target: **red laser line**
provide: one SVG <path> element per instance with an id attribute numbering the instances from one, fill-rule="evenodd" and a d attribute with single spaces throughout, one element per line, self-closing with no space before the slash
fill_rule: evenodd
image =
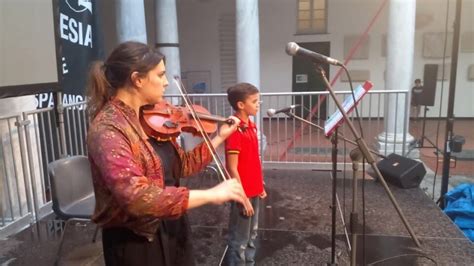
<path id="1" fill-rule="evenodd" d="M 344 61 L 344 65 L 347 66 L 356 52 L 360 47 L 364 40 L 366 40 L 368 33 L 378 18 L 381 12 L 385 6 L 388 0 L 384 0 L 377 11 L 374 17 L 373 17 L 365 31 L 363 32 L 355 44 L 352 46 L 348 56 Z M 288 151 L 301 136 L 303 132 L 307 126 L 307 124 L 303 124 L 298 130 L 295 134 L 294 138 L 290 141 L 286 149 L 280 156 L 279 160 L 282 161 L 287 155 Z M 326 96 L 322 95 L 319 99 L 318 103 L 312 109 L 310 113 L 305 119 L 310 120 L 318 111 L 322 102 L 326 101 Z M 342 73 L 343 69 L 340 67 L 336 74 L 330 83 L 332 87 L 336 81 Z"/>

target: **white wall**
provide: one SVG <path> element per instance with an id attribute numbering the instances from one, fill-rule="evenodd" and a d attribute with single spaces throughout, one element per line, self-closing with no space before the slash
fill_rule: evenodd
<path id="1" fill-rule="evenodd" d="M 222 92 L 221 88 L 220 69 L 219 46 L 218 24 L 220 15 L 228 13 L 235 13 L 234 8 L 235 6 L 234 1 L 228 1 L 208 0 L 206 1 L 178 1 L 178 22 L 180 43 L 181 65 L 181 71 L 184 73 L 190 71 L 211 71 L 211 92 L 216 93 Z"/>
<path id="2" fill-rule="evenodd" d="M 423 68 L 425 64 L 439 64 L 440 68 L 442 64 L 442 58 L 438 59 L 428 59 L 423 57 L 423 33 L 443 32 L 445 28 L 446 18 L 447 15 L 448 32 L 453 33 L 454 31 L 453 25 L 455 17 L 455 1 L 433 0 L 418 0 L 417 7 L 417 16 L 420 16 L 429 21 L 425 27 L 420 27 L 416 29 L 414 77 L 423 78 Z M 474 105 L 471 103 L 474 96 L 474 82 L 467 80 L 467 73 L 469 65 L 474 64 L 474 53 L 464 53 L 460 51 L 458 57 L 457 78 L 456 78 L 454 114 L 457 117 L 474 117 Z M 441 113 L 443 117 L 447 114 L 449 83 L 449 73 L 447 78 L 444 82 L 439 80 L 437 83 L 435 103 L 435 107 L 429 109 L 428 116 L 436 118 L 439 114 L 439 107 L 442 107 Z M 474 0 L 463 0 L 461 19 L 461 37 L 463 32 L 470 32 L 474 31 Z M 448 49 L 446 52 L 447 56 L 445 60 L 445 64 L 450 64 L 452 51 Z M 447 13 L 449 3 L 449 13 Z M 442 96 L 442 102 L 439 101 Z"/>
<path id="3" fill-rule="evenodd" d="M 260 13 L 261 92 L 291 92 L 292 58 L 284 53 L 285 46 L 289 41 L 302 42 L 331 42 L 331 56 L 344 61 L 344 35 L 361 35 L 366 29 L 383 1 L 367 0 L 329 0 L 328 34 L 308 35 L 296 35 L 297 0 L 261 0 L 259 9 Z M 218 18 L 225 13 L 234 13 L 235 1 L 203 0 L 186 1 L 178 0 L 178 9 L 182 71 L 211 71 L 212 82 L 211 87 L 212 92 L 222 92 L 220 77 Z M 416 30 L 414 71 L 412 79 L 423 78 L 424 64 L 431 63 L 441 64 L 441 59 L 423 59 L 423 33 L 428 32 L 444 32 L 447 0 L 417 0 L 417 16 L 426 14 L 433 19 Z M 378 17 L 369 33 L 370 39 L 369 60 L 352 60 L 346 65 L 353 70 L 370 70 L 370 79 L 374 84 L 374 89 L 381 90 L 385 87 L 384 73 L 386 66 L 386 57 L 382 57 L 382 39 L 386 32 L 388 3 Z M 473 97 L 473 81 L 467 81 L 467 71 L 469 64 L 474 64 L 474 53 L 460 53 L 456 86 L 455 113 L 456 117 L 474 117 L 474 107 L 470 102 Z M 474 0 L 463 0 L 462 31 L 473 31 Z M 429 116 L 438 116 L 441 82 L 438 82 L 436 106 L 430 109 Z M 452 32 L 452 22 L 454 18 L 455 0 L 450 0 L 449 31 Z M 442 116 L 446 115 L 448 80 L 444 84 L 443 109 Z M 348 90 L 348 83 L 337 81 L 334 86 L 336 90 Z M 336 75 L 338 68 L 330 67 L 330 81 Z M 450 63 L 450 56 L 446 62 Z"/>

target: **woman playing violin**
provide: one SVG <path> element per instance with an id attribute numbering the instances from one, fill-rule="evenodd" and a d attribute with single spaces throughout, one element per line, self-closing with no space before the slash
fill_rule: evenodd
<path id="1" fill-rule="evenodd" d="M 103 228 L 102 233 L 103 248 L 106 265 L 168 265 L 193 264 L 187 239 L 187 231 L 189 227 L 183 217 L 187 210 L 207 204 L 219 204 L 232 200 L 244 203 L 245 195 L 240 184 L 233 180 L 227 180 L 212 188 L 205 190 L 190 190 L 179 186 L 179 177 L 191 175 L 203 169 L 211 160 L 210 150 L 201 144 L 187 154 L 178 146 L 174 138 L 160 139 L 149 137 L 143 129 L 139 121 L 140 108 L 146 105 L 155 104 L 163 100 L 163 96 L 168 83 L 165 73 L 164 56 L 146 45 L 138 42 L 125 42 L 115 48 L 105 62 L 98 62 L 91 67 L 88 88 L 88 110 L 91 120 L 87 142 L 96 199 L 93 221 Z M 237 118 L 229 117 L 236 122 L 231 125 L 223 124 L 218 133 L 211 141 L 212 147 L 217 147 L 236 129 L 239 122 Z"/>

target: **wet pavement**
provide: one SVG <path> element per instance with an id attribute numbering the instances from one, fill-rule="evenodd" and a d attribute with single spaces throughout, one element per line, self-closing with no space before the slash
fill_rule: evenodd
<path id="1" fill-rule="evenodd" d="M 364 189 L 365 197 L 358 197 L 359 205 L 365 204 L 365 238 L 359 237 L 357 242 L 358 260 L 359 264 L 396 265 L 434 265 L 433 260 L 439 265 L 474 265 L 474 249 L 472 244 L 423 192 L 421 189 L 403 189 L 391 187 L 393 194 L 422 245 L 421 250 L 416 247 L 380 183 L 369 178 L 363 187 L 359 179 L 359 193 Z M 268 197 L 260 206 L 257 265 L 322 265 L 331 261 L 331 176 L 329 172 L 301 170 L 265 170 L 265 177 Z M 53 265 L 58 249 L 62 226 L 52 215 L 39 223 L 5 240 L 0 240 L 0 265 Z M 218 265 L 225 250 L 229 205 L 220 206 L 206 206 L 190 211 L 189 216 L 193 231 L 192 235 L 197 265 Z M 100 234 L 96 243 L 91 243 L 96 225 L 84 222 L 68 227 L 65 234 L 64 243 L 60 256 L 60 265 L 103 265 Z M 341 207 L 337 217 L 336 253 L 338 265 L 349 265 L 350 259 L 340 213 L 344 214 L 345 222 L 349 224 L 349 215 L 351 207 L 351 172 L 345 177 L 339 172 L 338 177 L 338 196 Z M 191 188 L 206 188 L 218 182 L 216 176 L 191 179 L 184 183 Z M 362 207 L 358 209 L 359 215 L 359 232 L 362 233 Z"/>

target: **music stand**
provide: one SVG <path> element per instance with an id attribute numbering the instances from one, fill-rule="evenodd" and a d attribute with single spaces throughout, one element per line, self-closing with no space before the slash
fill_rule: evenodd
<path id="1" fill-rule="evenodd" d="M 367 144 L 357 131 L 352 122 L 349 118 L 344 108 L 338 100 L 325 74 L 325 71 L 319 66 L 317 66 L 317 72 L 319 72 L 326 87 L 333 100 L 343 117 L 349 128 L 353 134 L 356 142 L 362 154 L 365 159 L 371 166 L 379 181 L 382 185 L 385 191 L 397 212 L 404 225 L 417 247 L 421 247 L 421 243 L 419 241 L 412 228 L 405 217 L 402 211 L 393 195 L 390 190 L 383 176 L 377 166 L 374 158 Z M 335 262 L 334 252 L 333 255 L 332 262 Z M 345 67 L 343 64 L 342 66 L 344 69 Z"/>

